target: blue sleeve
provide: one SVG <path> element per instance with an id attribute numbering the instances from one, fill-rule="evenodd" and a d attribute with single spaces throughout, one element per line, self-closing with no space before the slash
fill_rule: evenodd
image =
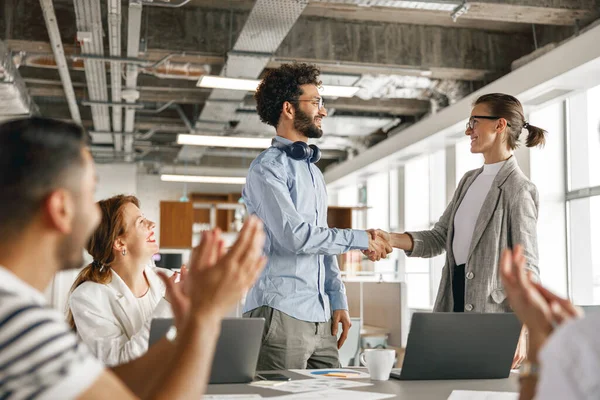
<path id="1" fill-rule="evenodd" d="M 252 210 L 263 222 L 270 235 L 272 241 L 285 250 L 297 254 L 317 254 L 330 255 L 341 254 L 353 249 L 368 250 L 369 239 L 366 231 L 321 227 L 304 221 L 292 201 L 285 177 L 284 167 L 273 163 L 259 163 L 250 169 L 244 191 L 247 203 L 252 205 Z"/>
<path id="2" fill-rule="evenodd" d="M 342 280 L 336 256 L 326 255 L 323 259 L 325 271 L 325 283 L 324 288 L 330 300 L 332 310 L 349 310 L 348 306 L 345 286 Z"/>

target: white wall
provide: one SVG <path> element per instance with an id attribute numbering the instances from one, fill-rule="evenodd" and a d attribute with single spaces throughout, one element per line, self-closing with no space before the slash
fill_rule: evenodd
<path id="1" fill-rule="evenodd" d="M 98 178 L 97 188 L 95 197 L 97 201 L 111 197 L 118 194 L 137 195 L 137 164 L 96 164 L 96 171 Z"/>

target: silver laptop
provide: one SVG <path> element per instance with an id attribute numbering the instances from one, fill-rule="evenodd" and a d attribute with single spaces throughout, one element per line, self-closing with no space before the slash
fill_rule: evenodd
<path id="1" fill-rule="evenodd" d="M 224 383 L 248 383 L 254 379 L 262 338 L 265 322 L 264 318 L 232 318 L 223 320 L 220 336 L 218 340 L 211 371 L 210 384 Z M 173 319 L 153 319 L 151 325 L 149 343 L 150 347 L 164 337 L 173 324 Z"/>
<path id="2" fill-rule="evenodd" d="M 392 371 L 391 378 L 406 380 L 480 379 L 495 379 L 508 378 L 522 325 L 513 313 L 413 313 L 402 369 Z"/>

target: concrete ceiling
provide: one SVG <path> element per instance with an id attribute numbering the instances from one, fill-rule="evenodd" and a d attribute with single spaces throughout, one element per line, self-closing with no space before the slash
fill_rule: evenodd
<path id="1" fill-rule="evenodd" d="M 599 17 L 599 4 L 594 0 L 482 0 L 465 2 L 448 0 L 414 2 L 363 0 L 192 0 L 177 8 L 154 7 L 141 0 L 101 2 L 100 15 L 106 40 L 103 56 L 107 57 L 120 49 L 113 35 L 116 21 L 121 21 L 120 50 L 123 57 L 132 49 L 128 39 L 140 37 L 136 80 L 131 80 L 140 96 L 132 107 L 137 107 L 132 132 L 122 132 L 121 122 L 100 126 L 91 109 L 98 82 L 85 72 L 87 61 L 76 56 L 84 53 L 73 0 L 54 0 L 53 5 L 81 120 L 94 134 L 94 153 L 99 162 L 142 161 L 152 165 L 152 170 L 183 160 L 203 166 L 242 168 L 249 165 L 257 151 L 230 149 L 182 148 L 176 144 L 176 134 L 189 131 L 222 135 L 271 136 L 274 130 L 259 122 L 251 93 L 216 91 L 196 87 L 197 79 L 206 74 L 258 78 L 266 70 L 294 60 L 311 62 L 320 66 L 326 83 L 350 84 L 362 87 L 354 98 L 327 99 L 329 117 L 324 120 L 325 137 L 319 144 L 326 149 L 321 168 L 340 162 L 386 139 L 391 130 L 395 135 L 424 117 L 458 101 L 509 72 L 515 60 L 528 62 L 536 56 L 535 50 L 558 43 L 576 34 Z M 60 118 L 72 118 L 39 0 L 4 0 L 0 21 L 0 38 L 9 50 L 28 94 L 42 115 Z M 112 69 L 120 64 L 106 60 L 105 91 L 114 95 L 114 88 L 121 85 Z M 404 8 L 408 4 L 441 3 L 446 11 Z M 141 23 L 134 18 L 136 7 L 142 7 Z M 181 3 L 181 0 L 153 1 L 164 5 Z M 79 10 L 85 9 L 86 0 L 77 0 Z M 132 151 L 121 143 L 132 143 Z M 110 19 L 107 3 L 111 4 Z"/>

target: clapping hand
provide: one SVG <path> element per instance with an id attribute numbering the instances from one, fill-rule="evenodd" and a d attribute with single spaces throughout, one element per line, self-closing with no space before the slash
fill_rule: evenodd
<path id="1" fill-rule="evenodd" d="M 235 242 L 229 251 L 225 253 L 219 229 L 203 233 L 201 243 L 192 252 L 188 271 L 183 285 L 177 285 L 166 276 L 161 274 L 162 279 L 166 286 L 168 295 L 171 300 L 176 325 L 178 329 L 191 317 L 201 317 L 206 314 L 221 318 L 237 303 L 256 280 L 266 264 L 266 257 L 262 255 L 265 239 L 265 235 L 262 223 L 257 217 L 253 216 L 248 219 Z"/>
<path id="2" fill-rule="evenodd" d="M 529 333 L 529 354 L 536 357 L 539 350 L 544 344 L 556 326 L 568 320 L 581 317 L 583 313 L 581 309 L 573 305 L 569 300 L 559 297 L 531 279 L 531 272 L 526 270 L 526 260 L 523 254 L 522 246 L 516 244 L 514 251 L 504 250 L 500 262 L 500 272 L 505 291 L 511 307 L 523 324 L 527 326 Z"/>

